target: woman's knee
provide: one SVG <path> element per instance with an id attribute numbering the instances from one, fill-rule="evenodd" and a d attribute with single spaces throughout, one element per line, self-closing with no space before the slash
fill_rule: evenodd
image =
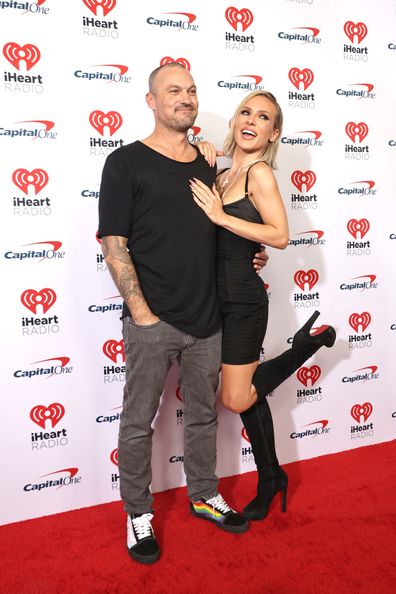
<path id="1" fill-rule="evenodd" d="M 222 394 L 222 400 L 223 404 L 227 409 L 236 414 L 239 414 L 245 411 L 249 406 L 247 395 L 242 395 L 238 393 L 226 392 Z"/>

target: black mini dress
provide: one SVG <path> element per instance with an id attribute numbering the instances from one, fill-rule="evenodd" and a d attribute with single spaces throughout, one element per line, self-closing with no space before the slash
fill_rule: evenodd
<path id="1" fill-rule="evenodd" d="M 218 236 L 218 251 L 217 274 L 218 291 L 223 322 L 222 363 L 235 365 L 251 363 L 259 360 L 260 351 L 267 327 L 268 315 L 268 297 L 262 280 L 253 267 L 253 257 L 260 249 L 260 244 L 241 237 L 221 227 Z M 248 181 L 249 167 L 246 177 L 244 197 L 231 203 L 222 205 L 227 214 L 255 223 L 263 223 L 261 216 L 249 198 L 248 189 Z"/>

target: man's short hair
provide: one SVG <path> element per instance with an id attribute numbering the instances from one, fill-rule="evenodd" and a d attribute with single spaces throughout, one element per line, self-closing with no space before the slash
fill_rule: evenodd
<path id="1" fill-rule="evenodd" d="M 155 85 L 155 80 L 160 71 L 161 71 L 165 68 L 170 68 L 174 67 L 185 68 L 183 65 L 178 62 L 170 62 L 165 64 L 161 65 L 152 71 L 150 75 L 148 80 L 149 92 L 154 94 L 155 90 L 154 91 Z"/>

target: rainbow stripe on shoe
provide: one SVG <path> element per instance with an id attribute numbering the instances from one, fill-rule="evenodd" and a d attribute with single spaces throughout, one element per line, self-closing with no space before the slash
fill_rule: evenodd
<path id="1" fill-rule="evenodd" d="M 223 513 L 217 510 L 212 506 L 208 505 L 205 501 L 199 501 L 197 502 L 192 502 L 192 506 L 196 514 L 202 517 L 207 517 L 205 518 L 211 519 L 217 522 L 224 522 L 224 517 Z"/>
<path id="2" fill-rule="evenodd" d="M 249 529 L 249 523 L 239 514 L 232 509 L 224 500 L 221 494 L 217 493 L 216 495 L 209 498 L 202 498 L 196 501 L 190 501 L 190 511 L 194 516 L 211 522 L 223 530 L 234 533 L 242 533 Z"/>

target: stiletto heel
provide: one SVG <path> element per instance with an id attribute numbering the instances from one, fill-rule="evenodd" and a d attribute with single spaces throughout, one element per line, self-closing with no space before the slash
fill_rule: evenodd
<path id="1" fill-rule="evenodd" d="M 301 328 L 300 332 L 306 335 L 309 335 L 309 331 L 310 331 L 314 323 L 319 316 L 320 312 L 316 310 L 312 315 Z"/>
<path id="2" fill-rule="evenodd" d="M 321 346 L 325 346 L 329 348 L 334 345 L 336 337 L 335 329 L 329 325 L 323 325 L 316 329 L 311 334 L 310 331 L 315 321 L 320 315 L 320 311 L 315 311 L 312 315 L 297 333 L 293 336 L 292 348 L 301 350 L 312 351 L 313 355 Z"/>

